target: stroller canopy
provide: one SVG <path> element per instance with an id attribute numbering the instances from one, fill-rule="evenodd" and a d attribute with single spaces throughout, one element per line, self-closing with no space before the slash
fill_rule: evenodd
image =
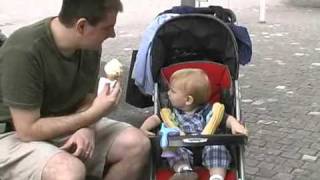
<path id="1" fill-rule="evenodd" d="M 232 32 L 226 24 L 212 15 L 194 14 L 189 14 L 187 15 L 181 15 L 170 20 L 165 23 L 159 28 L 154 37 L 151 50 L 152 63 L 151 68 L 153 78 L 155 81 L 159 81 L 160 69 L 162 67 L 181 62 L 202 60 L 207 60 L 216 62 L 227 65 L 234 80 L 238 78 L 239 63 L 238 58 L 237 46 L 235 38 Z"/>

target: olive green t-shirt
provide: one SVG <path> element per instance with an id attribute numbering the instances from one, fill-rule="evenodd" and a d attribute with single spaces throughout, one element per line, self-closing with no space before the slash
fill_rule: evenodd
<path id="1" fill-rule="evenodd" d="M 89 93 L 94 93 L 99 70 L 101 51 L 78 50 L 70 57 L 63 56 L 58 50 L 54 41 L 52 33 L 50 29 L 50 23 L 53 18 L 48 18 L 31 25 L 19 29 L 11 35 L 0 49 L 0 121 L 10 121 L 11 119 L 8 106 L 25 109 L 31 109 L 40 108 L 41 113 L 41 117 L 65 115 L 75 111 L 81 100 Z"/>

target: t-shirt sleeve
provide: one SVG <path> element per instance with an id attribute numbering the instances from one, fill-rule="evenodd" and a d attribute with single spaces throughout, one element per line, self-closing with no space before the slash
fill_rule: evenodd
<path id="1" fill-rule="evenodd" d="M 4 52 L 3 57 L 2 55 L 3 60 L 1 69 L 2 73 L 1 78 L 1 83 L 2 99 L 5 105 L 25 109 L 33 109 L 38 108 L 42 105 L 43 89 L 43 77 L 41 71 L 41 66 L 39 62 L 29 53 L 16 49 L 11 49 L 8 51 Z"/>

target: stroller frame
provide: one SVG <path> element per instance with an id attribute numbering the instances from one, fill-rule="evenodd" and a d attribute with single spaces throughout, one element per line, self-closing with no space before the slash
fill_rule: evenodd
<path id="1" fill-rule="evenodd" d="M 228 26 L 236 23 L 236 18 L 234 14 L 231 10 L 218 7 L 210 7 L 208 8 L 198 8 L 197 13 L 181 15 L 169 20 L 160 26 L 154 37 L 150 53 L 152 57 L 151 72 L 154 82 L 154 92 L 152 96 L 147 96 L 141 93 L 134 84 L 133 79 L 128 78 L 128 85 L 127 89 L 131 91 L 130 96 L 127 92 L 126 100 L 128 103 L 137 107 L 147 107 L 153 105 L 155 114 L 160 111 L 161 104 L 160 93 L 160 82 L 159 80 L 160 68 L 176 63 L 197 60 L 219 60 L 214 62 L 227 66 L 231 74 L 232 98 L 232 108 L 228 109 L 230 114 L 241 120 L 241 116 L 240 101 L 241 97 L 240 88 L 238 77 L 239 69 L 239 59 L 237 42 L 231 30 Z M 243 180 L 245 179 L 244 162 L 244 155 L 245 145 L 247 141 L 247 137 L 243 135 L 218 134 L 213 136 L 200 136 L 169 137 L 168 142 L 170 146 L 203 146 L 208 143 L 217 145 L 222 144 L 231 144 L 236 146 L 235 150 L 236 156 L 234 160 L 237 169 L 236 178 Z M 152 180 L 156 179 L 157 162 L 160 156 L 156 154 L 160 148 L 160 136 L 151 138 L 152 148 L 149 171 L 149 179 Z M 198 53 L 185 56 L 179 52 L 186 47 L 188 55 L 188 48 L 196 51 L 199 47 L 204 49 Z M 133 65 L 136 59 L 137 51 L 133 51 L 131 64 L 129 74 L 132 74 Z M 201 28 L 190 36 L 187 34 L 192 27 Z M 210 39 L 202 35 L 210 33 Z M 192 26 L 185 24 L 191 20 Z M 199 38 L 200 42 L 194 42 L 195 38 Z M 138 100 L 145 104 L 136 104 Z M 178 51 L 167 51 L 172 48 Z M 180 39 L 173 40 L 174 37 L 178 37 Z M 185 32 L 180 33 L 181 29 Z M 134 95 L 132 92 L 138 92 Z M 194 143 L 185 143 L 189 141 Z"/>

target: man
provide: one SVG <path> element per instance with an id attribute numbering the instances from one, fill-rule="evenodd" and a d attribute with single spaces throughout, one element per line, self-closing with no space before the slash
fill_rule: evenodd
<path id="1" fill-rule="evenodd" d="M 7 180 L 17 179 L 26 180 L 83 180 L 88 176 L 95 176 L 110 180 L 133 179 L 139 179 L 139 175 L 147 161 L 150 145 L 149 140 L 137 129 L 127 124 L 103 118 L 107 114 L 117 105 L 121 94 L 121 84 L 117 83 L 113 88 L 106 85 L 101 93 L 95 95 L 100 62 L 101 44 L 106 39 L 115 37 L 114 28 L 118 12 L 123 10 L 120 0 L 64 0 L 59 16 L 46 19 L 18 30 L 9 37 L 0 49 L 0 122 L 8 127 L 14 127 L 11 131 L 0 134 L 0 180 Z"/>

